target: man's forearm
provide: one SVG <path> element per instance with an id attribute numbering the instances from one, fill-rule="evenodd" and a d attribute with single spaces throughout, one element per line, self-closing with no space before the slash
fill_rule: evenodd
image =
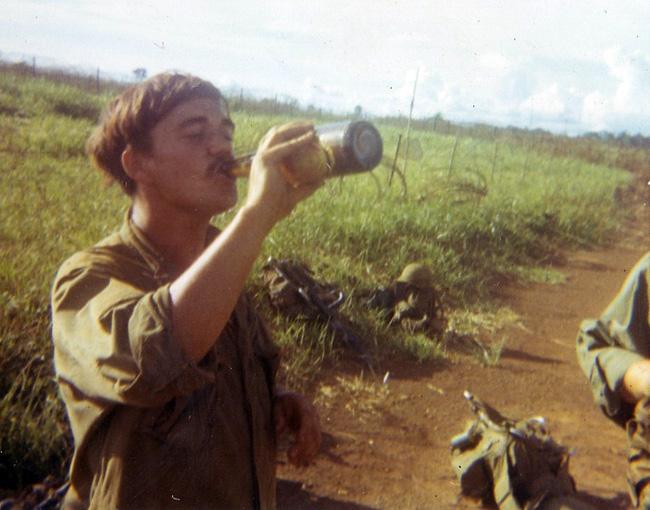
<path id="1" fill-rule="evenodd" d="M 264 239 L 276 223 L 288 215 L 299 202 L 309 196 L 320 186 L 321 181 L 295 187 L 289 184 L 280 169 L 283 159 L 314 143 L 316 136 L 311 123 L 290 123 L 270 130 L 261 142 L 252 164 L 246 201 L 233 220 L 199 257 L 171 286 L 173 333 L 191 360 L 198 361 L 206 354 L 225 326 L 243 288 L 247 277 L 260 251 Z"/>
<path id="2" fill-rule="evenodd" d="M 191 266 L 171 285 L 173 334 L 191 360 L 198 361 L 207 353 L 226 324 L 242 291 L 247 278 L 260 251 L 262 244 L 272 225 L 252 209 L 241 208 L 232 221 Z"/>

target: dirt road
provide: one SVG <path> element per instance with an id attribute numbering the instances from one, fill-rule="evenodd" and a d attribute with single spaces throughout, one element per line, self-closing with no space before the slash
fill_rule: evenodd
<path id="1" fill-rule="evenodd" d="M 420 365 L 396 362 L 383 364 L 380 373 L 391 372 L 388 384 L 381 384 L 381 374 L 372 385 L 369 379 L 346 378 L 347 392 L 332 394 L 341 383 L 325 387 L 324 394 L 332 396 L 320 410 L 325 434 L 323 450 L 314 466 L 298 471 L 285 464 L 280 466 L 279 504 L 281 509 L 477 509 L 479 504 L 458 498 L 459 486 L 450 465 L 449 439 L 462 430 L 471 415 L 461 393 L 466 389 L 492 404 L 505 415 L 519 418 L 541 415 L 547 418 L 554 439 L 575 450 L 570 467 L 582 498 L 603 509 L 624 509 L 629 505 L 625 484 L 625 436 L 623 431 L 607 420 L 593 404 L 588 385 L 576 362 L 574 343 L 579 323 L 585 318 L 598 316 L 619 288 L 628 271 L 650 245 L 647 238 L 637 243 L 569 254 L 561 270 L 569 277 L 563 284 L 508 287 L 502 291 L 502 301 L 520 316 L 521 324 L 498 333 L 508 338 L 498 364 L 489 367 L 469 361 Z"/>

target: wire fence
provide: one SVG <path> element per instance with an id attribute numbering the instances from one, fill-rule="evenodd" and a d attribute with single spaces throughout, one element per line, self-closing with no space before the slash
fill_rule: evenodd
<path id="1" fill-rule="evenodd" d="M 0 72 L 10 72 L 24 76 L 41 77 L 59 83 L 68 84 L 89 92 L 98 94 L 122 88 L 138 80 L 138 74 L 134 73 L 130 75 L 103 70 L 99 67 L 89 68 L 83 68 L 76 66 L 62 66 L 49 59 L 38 58 L 34 56 L 24 56 L 20 58 L 9 58 L 0 52 Z"/>
<path id="2" fill-rule="evenodd" d="M 408 153 L 404 150 L 403 125 L 396 140 L 389 140 L 391 174 L 389 185 L 397 176 L 405 189 L 409 171 L 403 171 L 416 166 L 426 171 L 434 171 L 450 180 L 471 174 L 482 183 L 492 182 L 506 175 L 524 180 L 534 172 L 543 174 L 553 172 L 576 173 L 585 168 L 584 163 L 620 168 L 629 171 L 642 180 L 650 176 L 650 145 L 632 146 L 619 140 L 605 140 L 591 136 L 573 137 L 553 134 L 539 130 L 528 131 L 515 128 L 506 129 L 482 126 L 472 127 L 460 126 L 444 121 L 444 124 L 420 125 L 411 136 Z"/>
<path id="3" fill-rule="evenodd" d="M 403 117 L 389 117 L 373 119 L 380 123 L 396 128 L 397 140 L 387 140 L 384 163 L 390 170 L 386 186 L 391 187 L 397 180 L 406 194 L 409 170 L 415 166 L 442 173 L 449 179 L 462 175 L 472 174 L 481 182 L 495 181 L 505 170 L 517 173 L 523 180 L 532 171 L 545 172 L 551 164 L 555 170 L 560 166 L 569 171 L 576 171 L 576 160 L 619 167 L 638 174 L 647 173 L 650 166 L 650 138 L 639 137 L 614 137 L 608 134 L 594 134 L 577 137 L 553 134 L 539 129 L 503 128 L 481 124 L 466 125 L 448 121 L 439 114 L 427 119 L 414 119 L 408 123 Z M 25 76 L 42 77 L 55 82 L 69 84 L 95 94 L 114 92 L 147 77 L 146 68 L 135 68 L 130 75 L 104 71 L 100 68 L 63 67 L 50 59 L 25 55 L 8 56 L 0 53 L 0 72 L 11 72 Z M 245 111 L 292 116 L 300 115 L 321 121 L 345 117 L 312 106 L 304 107 L 294 98 L 280 94 L 269 98 L 258 98 L 238 86 L 224 90 L 233 111 Z M 434 143 L 427 137 L 436 137 Z"/>

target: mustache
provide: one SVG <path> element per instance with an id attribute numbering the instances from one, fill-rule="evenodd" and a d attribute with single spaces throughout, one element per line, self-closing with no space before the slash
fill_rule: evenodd
<path id="1" fill-rule="evenodd" d="M 220 157 L 211 163 L 208 168 L 208 171 L 213 172 L 221 172 L 229 174 L 236 168 L 241 165 L 250 163 L 255 153 L 251 152 L 252 153 L 246 153 L 236 157 L 229 155 Z"/>
<path id="2" fill-rule="evenodd" d="M 221 172 L 228 173 L 236 164 L 236 158 L 231 154 L 224 154 L 219 156 L 213 161 L 208 165 L 207 169 L 209 173 L 217 172 Z"/>

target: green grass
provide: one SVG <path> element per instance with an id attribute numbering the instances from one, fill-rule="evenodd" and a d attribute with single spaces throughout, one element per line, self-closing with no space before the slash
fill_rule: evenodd
<path id="1" fill-rule="evenodd" d="M 455 137 L 419 129 L 412 132 L 422 145 L 422 159 L 409 162 L 404 187 L 398 177 L 388 186 L 390 167 L 400 129 L 392 123 L 378 125 L 385 141 L 385 163 L 369 174 L 331 181 L 273 230 L 264 246 L 260 262 L 268 256 L 298 258 L 309 264 L 321 280 L 337 282 L 349 296 L 341 311 L 353 320 L 376 364 L 393 355 L 424 362 L 445 356 L 437 340 L 388 329 L 378 315 L 364 306 L 362 291 L 391 282 L 408 262 L 419 261 L 430 266 L 447 305 L 457 310 L 489 309 L 493 284 L 511 279 L 560 281 L 562 274 L 547 265 L 567 248 L 605 242 L 615 234 L 622 213 L 614 201 L 615 190 L 630 183 L 630 174 L 612 166 L 569 157 L 570 150 L 558 156 L 500 137 L 497 164 L 493 167 L 494 143 L 478 138 L 460 138 L 452 169 L 448 168 Z M 84 143 L 108 95 L 97 96 L 66 85 L 4 72 L 0 76 L 0 382 L 0 491 L 40 479 L 48 473 L 62 473 L 70 451 L 69 433 L 52 378 L 48 294 L 56 268 L 74 251 L 89 246 L 117 228 L 129 203 L 116 186 L 106 188 L 98 172 L 90 168 L 83 151 Z M 265 305 L 258 264 L 250 281 L 285 356 L 284 382 L 293 387 L 309 388 L 323 366 L 333 366 L 350 355 L 324 326 L 290 320 L 275 314 Z M 237 153 L 251 150 L 269 127 L 290 118 L 286 115 L 235 111 Z M 497 343 L 487 364 L 497 363 L 502 345 Z M 230 214 L 216 221 L 222 225 Z"/>

